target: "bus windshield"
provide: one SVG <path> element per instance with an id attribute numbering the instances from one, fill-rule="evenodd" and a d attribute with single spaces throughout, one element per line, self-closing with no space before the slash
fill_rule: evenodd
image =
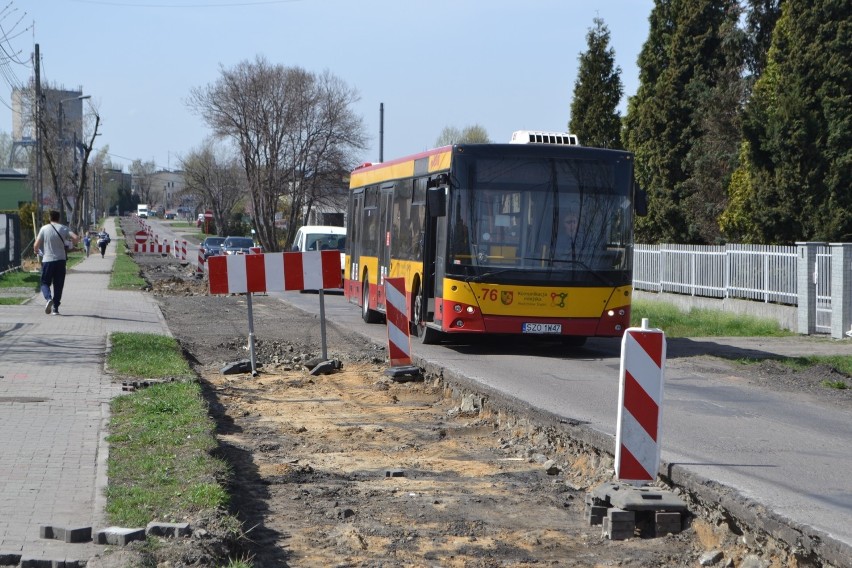
<path id="1" fill-rule="evenodd" d="M 487 155 L 457 156 L 451 179 L 448 238 L 447 273 L 473 278 L 500 274 L 498 280 L 515 278 L 536 279 L 536 273 L 547 279 L 598 279 L 599 283 L 616 283 L 628 279 L 632 266 L 632 162 L 618 157 L 585 158 L 529 154 L 525 156 Z"/>

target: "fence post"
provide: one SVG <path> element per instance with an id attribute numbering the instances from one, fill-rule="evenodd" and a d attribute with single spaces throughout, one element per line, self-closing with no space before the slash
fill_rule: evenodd
<path id="1" fill-rule="evenodd" d="M 852 272 L 852 244 L 846 243 L 830 243 L 831 257 L 831 338 L 842 339 L 846 337 L 845 333 L 850 330 L 852 323 Z"/>
<path id="2" fill-rule="evenodd" d="M 816 330 L 816 281 L 815 274 L 817 258 L 817 247 L 825 243 L 809 242 L 796 242 L 797 248 L 797 281 L 798 303 L 798 333 L 806 335 L 813 335 Z"/>

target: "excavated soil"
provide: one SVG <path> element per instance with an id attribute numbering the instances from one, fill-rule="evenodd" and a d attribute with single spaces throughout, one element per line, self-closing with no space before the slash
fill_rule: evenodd
<path id="1" fill-rule="evenodd" d="M 586 490 L 612 478 L 611 458 L 574 443 L 552 438 L 520 417 L 493 416 L 478 408 L 475 399 L 456 400 L 436 377 L 398 383 L 386 375 L 386 349 L 328 325 L 328 354 L 340 368 L 328 374 L 312 375 L 309 371 L 321 350 L 319 321 L 269 296 L 253 296 L 258 373 L 222 374 L 224 364 L 248 358 L 246 297 L 242 296 L 210 296 L 191 268 L 168 258 L 138 256 L 141 267 L 170 327 L 199 375 L 216 422 L 221 455 L 232 465 L 232 512 L 242 521 L 246 536 L 228 555 L 252 560 L 256 567 L 319 566 L 436 566 L 459 567 L 524 566 L 583 566 L 692 567 L 718 550 L 714 566 L 737 565 L 747 558 L 778 566 L 788 564 L 785 551 L 765 545 L 758 560 L 724 522 L 685 516 L 681 533 L 654 537 L 638 534 L 627 540 L 611 541 L 585 519 Z M 184 542 L 157 554 L 161 566 L 210 566 L 210 543 L 201 551 Z M 783 376 L 785 388 L 805 385 L 809 389 L 827 377 L 849 382 L 826 371 L 805 380 L 774 362 L 761 363 L 755 381 Z M 207 538 L 217 534 L 208 526 Z"/>

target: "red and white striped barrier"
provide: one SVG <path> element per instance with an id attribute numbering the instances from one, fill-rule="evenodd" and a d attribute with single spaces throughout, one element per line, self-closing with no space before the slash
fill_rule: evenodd
<path id="1" fill-rule="evenodd" d="M 166 244 L 134 243 L 134 253 L 149 254 L 170 254 L 171 246 Z"/>
<path id="2" fill-rule="evenodd" d="M 186 240 L 180 241 L 178 239 L 174 239 L 173 254 L 174 257 L 179 260 L 187 260 L 187 250 L 188 244 Z"/>
<path id="3" fill-rule="evenodd" d="M 660 457 L 660 437 L 666 345 L 665 336 L 661 330 L 648 328 L 648 319 L 643 319 L 641 328 L 628 328 L 623 336 L 620 373 L 619 403 L 616 433 L 615 464 L 616 479 L 624 482 L 643 483 L 655 481 L 659 469 Z"/>
<path id="4" fill-rule="evenodd" d="M 205 264 L 206 260 L 204 256 L 201 248 L 199 247 L 197 262 L 196 274 L 203 274 L 205 271 Z"/>
<path id="5" fill-rule="evenodd" d="M 209 287 L 209 294 L 259 293 L 298 290 L 316 290 L 342 287 L 340 256 L 339 251 L 317 251 L 313 252 L 297 252 L 212 256 L 207 259 Z"/>
<path id="6" fill-rule="evenodd" d="M 407 309 L 407 304 L 404 278 L 385 278 L 386 314 L 388 341 L 388 350 L 391 367 L 412 366 L 410 332 Z"/>

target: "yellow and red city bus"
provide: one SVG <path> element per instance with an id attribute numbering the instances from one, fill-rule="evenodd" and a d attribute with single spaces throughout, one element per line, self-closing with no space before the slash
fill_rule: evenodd
<path id="1" fill-rule="evenodd" d="M 385 309 L 384 277 L 404 277 L 412 331 L 426 344 L 457 334 L 530 334 L 560 338 L 567 344 L 580 345 L 590 336 L 617 337 L 629 326 L 632 289 L 633 214 L 644 214 L 644 193 L 634 185 L 632 153 L 579 146 L 568 134 L 536 143 L 533 135 L 520 137 L 525 143 L 495 144 L 460 144 L 439 148 L 384 163 L 361 165 L 351 173 L 344 292 L 349 302 L 360 305 L 364 322 L 379 322 Z"/>

